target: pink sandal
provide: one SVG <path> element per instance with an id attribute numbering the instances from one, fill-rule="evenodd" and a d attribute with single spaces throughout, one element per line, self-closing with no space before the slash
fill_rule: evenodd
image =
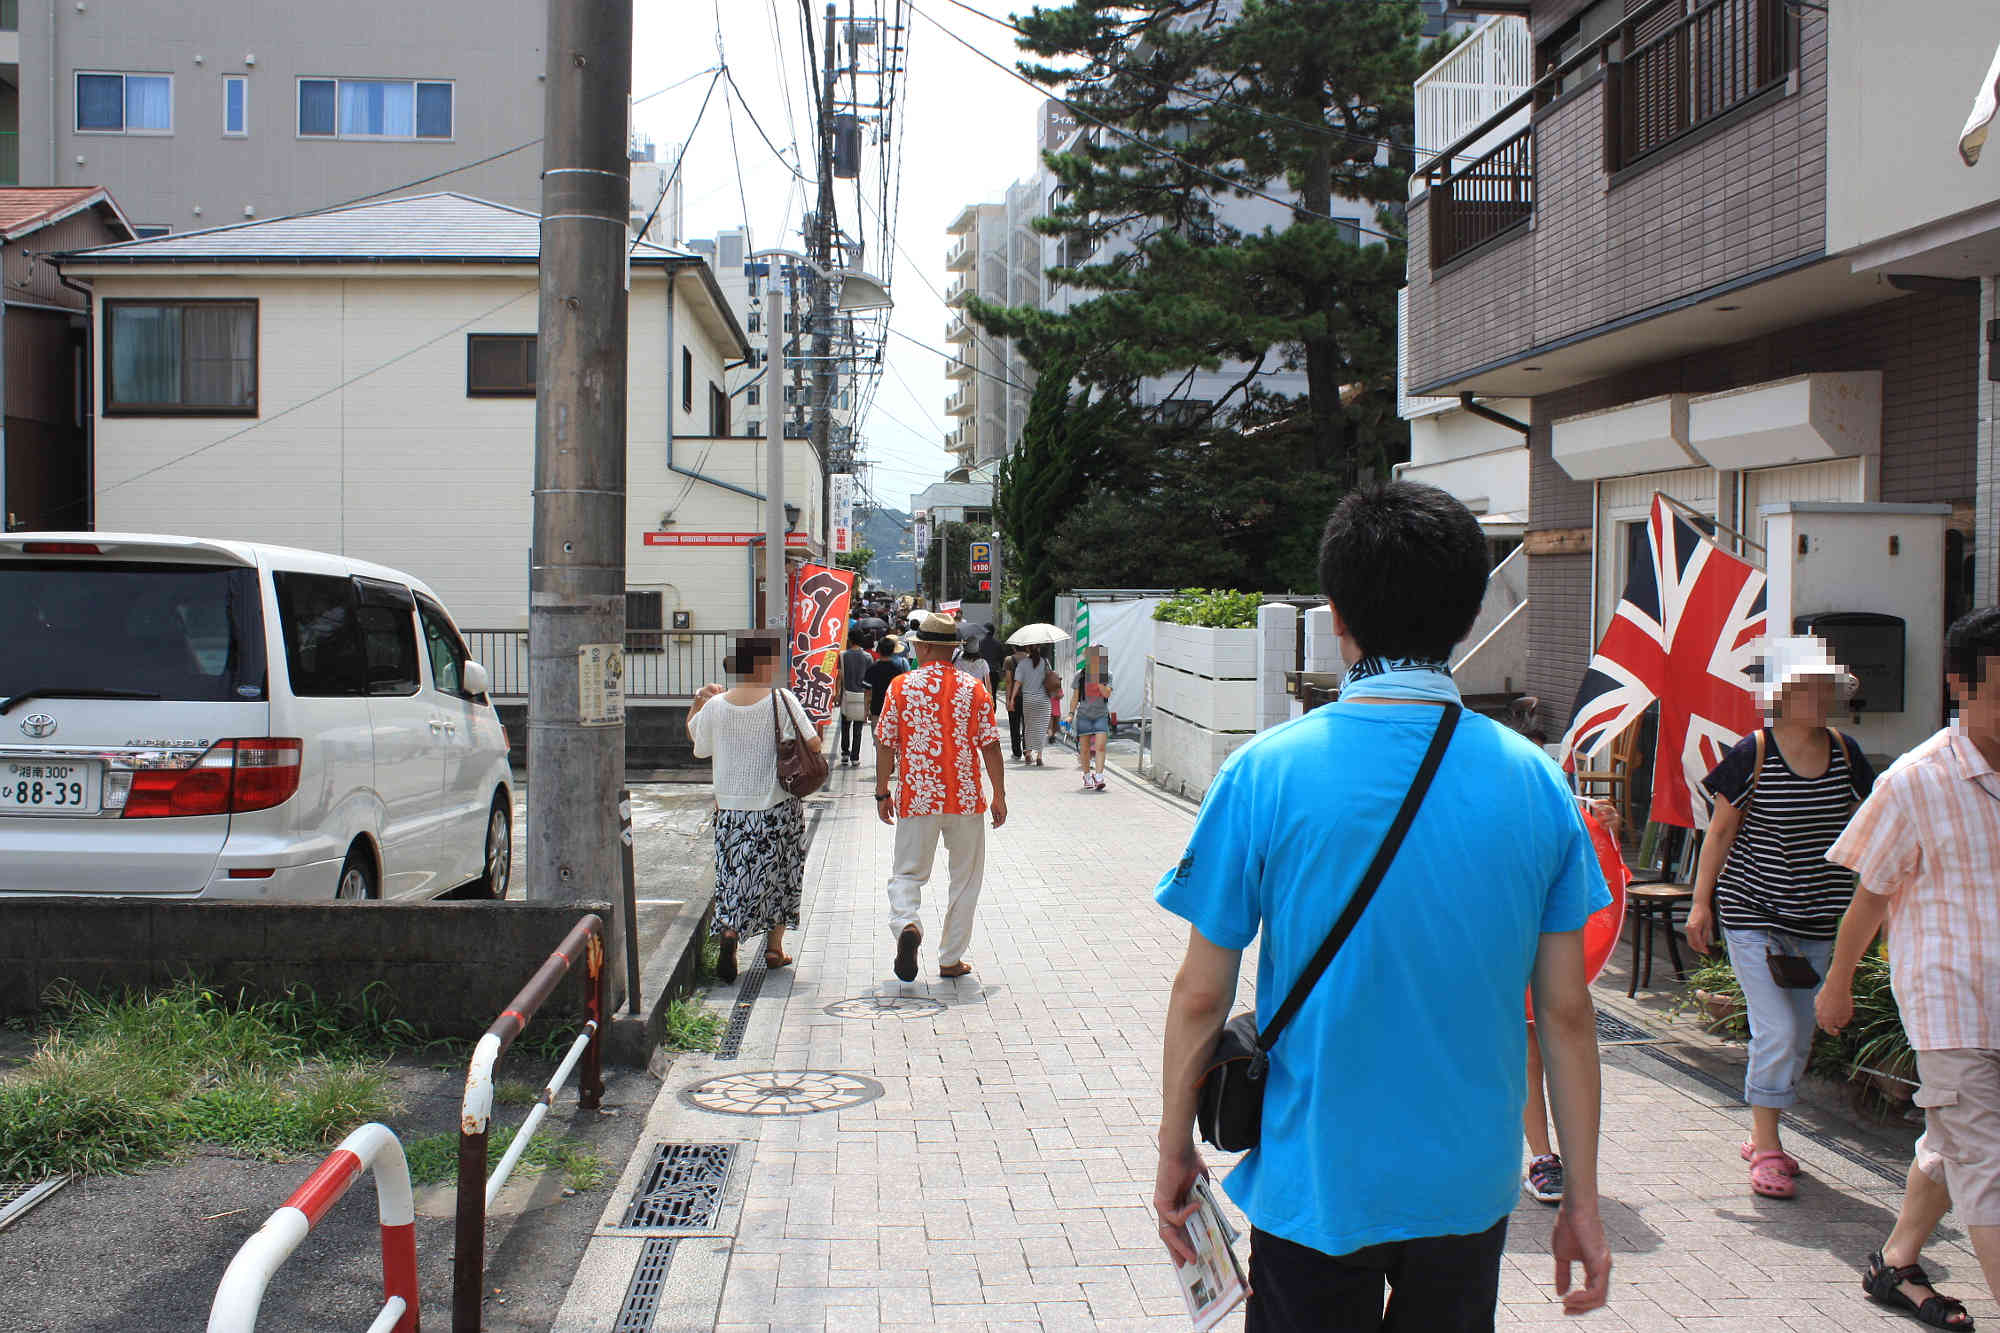
<path id="1" fill-rule="evenodd" d="M 1788 1175 L 1796 1177 L 1803 1174 L 1801 1166 L 1790 1154 L 1781 1150 L 1777 1150 L 1780 1168 Z M 1740 1147 L 1740 1157 L 1746 1162 L 1754 1161 L 1757 1151 L 1753 1142 L 1746 1141 Z"/>
<path id="2" fill-rule="evenodd" d="M 1750 1183 L 1754 1194 L 1775 1199 L 1790 1199 L 1795 1196 L 1796 1188 L 1793 1178 L 1785 1169 L 1786 1154 L 1779 1150 L 1768 1150 L 1755 1153 L 1750 1160 Z"/>

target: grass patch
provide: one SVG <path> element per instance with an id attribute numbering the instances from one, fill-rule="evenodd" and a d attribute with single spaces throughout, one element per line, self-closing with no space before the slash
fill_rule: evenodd
<path id="1" fill-rule="evenodd" d="M 674 1001 L 666 1012 L 662 1043 L 670 1049 L 678 1051 L 714 1051 L 718 1045 L 722 1026 L 719 1016 L 709 1010 L 696 998 L 689 996 Z"/>
<path id="2" fill-rule="evenodd" d="M 720 942 L 716 936 L 704 936 L 694 970 L 694 983 L 698 988 L 716 983 L 720 957 Z"/>
<path id="3" fill-rule="evenodd" d="M 200 1143 L 267 1155 L 298 1155 L 328 1145 L 356 1125 L 389 1113 L 392 1101 L 387 1079 L 374 1056 L 416 1035 L 367 996 L 359 1007 L 323 1005 L 304 990 L 254 1005 L 233 1003 L 213 990 L 188 981 L 159 992 L 105 999 L 69 990 L 52 997 L 53 1020 L 38 1039 L 33 1055 L 0 1082 L 0 1180 L 32 1180 L 58 1173 L 97 1175 L 131 1171 Z"/>
<path id="4" fill-rule="evenodd" d="M 606 1166 L 589 1145 L 573 1137 L 538 1135 L 529 1145 L 515 1171 L 515 1177 L 554 1168 L 562 1172 L 566 1186 L 579 1191 L 597 1188 L 607 1178 Z M 413 1183 L 422 1187 L 456 1180 L 459 1137 L 455 1134 L 438 1134 L 414 1140 L 404 1147 Z M 496 1127 L 491 1131 L 488 1147 L 488 1171 L 496 1166 L 515 1138 L 517 1127 Z"/>

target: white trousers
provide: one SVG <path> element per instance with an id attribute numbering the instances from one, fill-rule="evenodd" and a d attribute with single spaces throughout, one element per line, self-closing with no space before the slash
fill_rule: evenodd
<path id="1" fill-rule="evenodd" d="M 960 963 L 970 942 L 975 911 L 982 884 L 985 850 L 985 815 L 938 814 L 900 818 L 896 823 L 892 875 L 888 884 L 890 934 L 895 938 L 907 925 L 920 924 L 921 891 L 930 878 L 940 837 L 948 851 L 949 891 L 938 958 L 941 967 Z"/>

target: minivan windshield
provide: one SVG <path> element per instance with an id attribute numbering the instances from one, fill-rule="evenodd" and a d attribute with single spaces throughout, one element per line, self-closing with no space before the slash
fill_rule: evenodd
<path id="1" fill-rule="evenodd" d="M 166 563 L 38 560 L 0 562 L 0 699 L 32 692 L 51 697 L 101 692 L 101 697 L 136 697 L 186 701 L 238 701 L 265 698 L 265 667 L 256 570 Z"/>

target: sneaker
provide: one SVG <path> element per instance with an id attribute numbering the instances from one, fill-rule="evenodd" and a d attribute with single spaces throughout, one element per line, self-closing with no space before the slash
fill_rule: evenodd
<path id="1" fill-rule="evenodd" d="M 1559 1204 L 1563 1197 L 1563 1166 L 1560 1156 L 1555 1153 L 1534 1158 L 1528 1167 L 1523 1186 L 1524 1191 L 1538 1201 L 1547 1204 Z"/>

